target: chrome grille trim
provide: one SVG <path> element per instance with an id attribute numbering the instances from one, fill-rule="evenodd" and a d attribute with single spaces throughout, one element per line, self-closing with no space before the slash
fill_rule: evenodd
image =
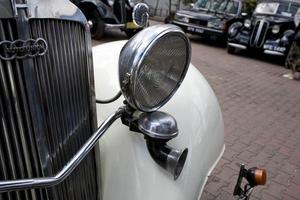
<path id="1" fill-rule="evenodd" d="M 0 60 L 0 116 L 1 120 L 0 129 L 0 160 L 1 164 L 0 169 L 0 179 L 11 179 L 41 176 L 42 174 L 38 159 L 38 156 L 34 138 L 32 134 L 32 128 L 26 94 L 25 91 L 22 73 L 22 63 L 18 61 L 6 61 Z M 0 199 L 16 199 L 18 200 L 45 199 L 46 195 L 46 190 L 32 190 L 30 191 L 13 192 L 0 194 Z M 16 24 L 14 20 L 8 19 L 0 20 L 0 40 L 16 40 Z"/>
<path id="2" fill-rule="evenodd" d="M 259 48 L 261 48 L 263 45 L 265 41 L 266 35 L 268 31 L 269 26 L 269 22 L 265 21 L 261 22 L 263 23 L 261 30 L 261 32 L 260 36 L 257 41 L 256 43 L 256 47 Z"/>
<path id="3" fill-rule="evenodd" d="M 250 39 L 250 46 L 253 47 L 261 48 L 265 41 L 265 39 L 269 26 L 269 22 L 268 22 L 264 20 L 257 20 L 253 29 Z"/>
<path id="4" fill-rule="evenodd" d="M 46 126 L 48 139 L 48 147 L 50 154 L 56 159 L 48 160 L 52 164 L 47 168 L 52 168 L 52 173 L 45 176 L 51 176 L 58 172 L 85 142 L 93 132 L 92 128 L 92 116 L 90 116 L 90 100 L 89 87 L 90 85 L 89 74 L 88 47 L 87 49 L 88 40 L 85 28 L 80 23 L 62 20 L 44 19 L 30 20 L 32 34 L 33 38 L 40 37 L 44 38 L 49 44 L 48 53 L 43 57 L 34 58 L 34 62 L 36 67 L 36 74 L 39 78 L 40 94 L 47 102 L 44 106 Z M 48 191 L 50 199 L 76 200 L 91 199 L 96 199 L 97 195 L 96 168 L 94 154 L 91 153 L 66 181 Z"/>
<path id="5" fill-rule="evenodd" d="M 1 180 L 30 178 L 54 175 L 76 152 L 92 134 L 95 122 L 93 94 L 91 92 L 93 85 L 93 77 L 90 57 L 91 49 L 88 33 L 82 23 L 78 22 L 55 19 L 30 19 L 28 24 L 31 32 L 28 37 L 36 38 L 41 37 L 47 40 L 49 49 L 45 56 L 21 60 L 6 61 L 0 60 L 0 176 Z M 95 157 L 94 152 L 89 154 L 86 158 L 68 179 L 57 186 L 47 189 L 39 189 L 5 193 L 0 193 L 0 199 L 17 200 L 83 200 L 87 199 L 96 200 L 98 195 Z M 16 40 L 18 31 L 22 31 L 14 19 L 0 19 L 0 40 Z M 29 76 L 23 72 L 29 68 L 34 73 Z M 39 102 L 32 101 L 31 94 L 39 98 Z M 33 83 L 35 87 L 28 86 L 28 82 Z M 35 129 L 38 124 L 42 131 Z M 34 119 L 40 119 L 37 123 Z"/>

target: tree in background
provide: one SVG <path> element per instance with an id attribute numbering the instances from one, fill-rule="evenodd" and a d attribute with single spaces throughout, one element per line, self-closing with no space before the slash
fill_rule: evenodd
<path id="1" fill-rule="evenodd" d="M 245 13 L 246 11 L 249 15 L 253 15 L 252 14 L 257 4 L 257 0 L 246 0 L 244 4 L 244 8 L 243 9 Z"/>

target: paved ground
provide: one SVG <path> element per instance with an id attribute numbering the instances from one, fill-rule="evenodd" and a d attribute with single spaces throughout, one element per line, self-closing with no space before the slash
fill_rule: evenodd
<path id="1" fill-rule="evenodd" d="M 300 82 L 292 81 L 281 76 L 289 71 L 277 64 L 278 60 L 261 56 L 254 55 L 250 56 L 246 55 L 228 55 L 224 47 L 216 46 L 214 42 L 208 43 L 197 37 L 190 36 L 192 43 L 192 61 L 204 75 L 212 86 L 218 98 L 222 108 L 225 125 L 225 134 L 226 150 L 223 157 L 210 177 L 206 186 L 201 200 L 218 199 L 229 200 L 234 199 L 232 195 L 233 190 L 239 168 L 238 163 L 244 163 L 247 167 L 258 166 L 268 169 L 268 182 L 266 186 L 258 188 L 254 191 L 252 199 L 262 199 L 266 200 L 281 199 L 291 200 L 300 199 Z M 94 41 L 93 44 L 101 43 L 118 39 L 126 39 L 125 35 L 119 32 L 113 32 L 111 37 L 105 37 L 103 41 Z"/>
<path id="2" fill-rule="evenodd" d="M 228 55 L 224 48 L 208 44 L 196 37 L 192 37 L 192 46 L 193 52 L 192 61 L 205 76 L 215 91 L 221 105 L 225 124 L 225 134 L 226 150 L 224 155 L 209 179 L 201 200 L 216 199 L 233 199 L 232 194 L 239 167 L 237 163 L 243 163 L 250 167 L 255 166 L 266 168 L 268 171 L 268 182 L 266 186 L 254 190 L 253 199 L 263 199 L 267 200 L 280 199 L 300 199 L 300 82 L 292 81 L 281 76 L 289 71 L 272 61 L 275 59 L 260 56 L 232 55 Z"/>

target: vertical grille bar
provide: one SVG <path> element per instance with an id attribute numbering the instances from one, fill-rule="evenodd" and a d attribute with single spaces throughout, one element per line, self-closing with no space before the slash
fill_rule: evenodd
<path id="1" fill-rule="evenodd" d="M 43 98 L 46 120 L 50 154 L 52 155 L 52 168 L 54 173 L 61 169 L 82 145 L 92 133 L 92 121 L 90 118 L 89 71 L 86 41 L 87 40 L 85 29 L 81 24 L 75 22 L 60 20 L 44 19 L 46 20 L 32 20 L 30 21 L 33 38 L 43 37 L 48 43 L 49 48 L 46 55 L 35 59 L 37 77 L 39 77 L 38 84 L 40 88 L 41 97 Z M 97 195 L 97 187 L 94 154 L 92 153 L 87 158 L 72 174 L 66 181 L 48 191 L 50 196 L 54 199 L 73 200 L 96 199 Z"/>
<path id="2" fill-rule="evenodd" d="M 256 42 L 257 33 L 258 35 L 259 33 L 258 32 L 260 24 L 260 21 L 259 20 L 257 21 L 256 22 L 252 32 L 250 40 L 250 46 L 253 46 L 251 47 L 255 46 Z"/>
<path id="3" fill-rule="evenodd" d="M 256 46 L 257 48 L 261 48 L 263 45 L 264 44 L 266 35 L 269 27 L 269 23 L 265 21 L 264 20 L 262 25 L 260 37 L 258 38 Z"/>
<path id="4" fill-rule="evenodd" d="M 0 179 L 11 179 L 32 177 L 41 175 L 37 156 L 35 143 L 31 134 L 31 125 L 30 118 L 28 114 L 28 109 L 26 97 L 22 81 L 22 76 L 20 70 L 21 66 L 19 62 L 14 60 L 12 61 L 6 61 L 0 60 L 0 121 L 1 119 L 0 126 L 0 150 L 1 174 Z M 0 194 L 0 199 L 34 199 L 42 199 L 45 194 L 42 190 L 32 190 L 30 191 L 26 191 L 6 193 Z M 0 41 L 5 40 L 12 41 L 16 39 L 15 30 L 16 30 L 14 21 L 6 19 L 7 20 L 0 20 Z"/>
<path id="5" fill-rule="evenodd" d="M 92 78 L 89 53 L 90 52 L 86 30 L 79 22 L 51 19 L 31 19 L 29 22 L 31 34 L 31 38 L 35 39 L 40 37 L 45 39 L 48 44 L 48 52 L 44 56 L 32 58 L 26 60 L 0 61 L 0 180 L 49 176 L 53 175 L 64 166 L 67 162 L 84 143 L 92 133 L 94 125 L 93 107 L 91 97 Z M 0 194 L 0 200 L 96 200 L 98 194 L 96 169 L 94 152 L 91 152 L 66 181 L 55 187 L 44 189 L 5 193 Z M 13 41 L 17 39 L 17 23 L 12 19 L 0 19 L 0 41 L 5 40 Z M 25 73 L 26 69 L 30 69 L 32 73 Z M 39 101 L 34 108 L 35 100 Z M 33 108 L 37 112 L 31 113 Z M 42 129 L 35 129 L 37 126 Z"/>
<path id="6" fill-rule="evenodd" d="M 264 45 L 266 35 L 269 27 L 269 23 L 264 20 L 260 20 L 256 21 L 256 22 L 252 32 L 250 40 L 250 46 L 252 47 L 256 46 L 258 48 L 262 47 L 263 43 Z"/>

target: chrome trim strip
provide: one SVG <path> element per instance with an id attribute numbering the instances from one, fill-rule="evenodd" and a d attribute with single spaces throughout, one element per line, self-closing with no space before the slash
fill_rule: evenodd
<path id="1" fill-rule="evenodd" d="M 258 33 L 258 28 L 255 36 L 254 33 L 257 26 L 261 26 L 257 24 L 261 22 L 260 21 L 259 19 L 258 22 L 257 20 L 252 31 L 251 37 L 249 43 L 251 47 L 255 46 L 256 42 L 255 44 L 256 36 Z M 255 37 L 254 41 L 253 38 L 253 37 Z"/>
<path id="2" fill-rule="evenodd" d="M 177 16 L 191 18 L 192 19 L 196 19 L 192 17 L 192 16 L 184 14 L 178 13 L 176 13 Z"/>
<path id="3" fill-rule="evenodd" d="M 173 21 L 173 24 L 177 24 L 186 26 L 187 27 L 191 27 L 198 28 L 208 31 L 220 33 L 225 33 L 221 30 L 218 30 L 204 27 L 200 26 L 196 26 L 194 25 L 188 24 L 181 22 L 177 21 Z"/>
<path id="4" fill-rule="evenodd" d="M 93 148 L 101 137 L 105 132 L 117 119 L 121 117 L 125 110 L 125 107 L 121 107 L 109 116 L 99 127 L 96 131 L 87 141 L 81 148 L 72 158 L 55 176 L 49 177 L 45 177 L 28 179 L 10 180 L 0 181 L 0 193 L 3 192 L 15 191 L 19 190 L 32 189 L 44 187 L 49 187 L 54 186 L 58 184 L 67 178 L 80 163 L 88 154 Z"/>
<path id="5" fill-rule="evenodd" d="M 284 56 L 284 53 L 276 52 L 277 51 L 264 50 L 264 53 L 270 55 L 280 56 Z"/>
<path id="6" fill-rule="evenodd" d="M 228 43 L 228 46 L 231 46 L 239 49 L 243 49 L 243 50 L 247 49 L 247 46 L 239 44 L 233 43 Z"/>
<path id="7" fill-rule="evenodd" d="M 260 22 L 259 26 L 254 42 L 254 43 L 256 46 L 259 39 L 264 23 L 264 20 L 263 20 L 261 21 Z"/>
<path id="8" fill-rule="evenodd" d="M 125 28 L 125 24 L 104 24 L 106 29 L 116 29 Z"/>
<path id="9" fill-rule="evenodd" d="M 263 45 L 265 41 L 266 35 L 268 31 L 269 26 L 269 22 L 265 21 L 263 21 L 263 23 L 262 27 L 263 29 L 263 25 L 266 24 L 266 27 L 263 38 L 262 39 L 261 44 L 256 43 L 258 44 L 255 45 L 259 48 L 261 48 Z"/>

